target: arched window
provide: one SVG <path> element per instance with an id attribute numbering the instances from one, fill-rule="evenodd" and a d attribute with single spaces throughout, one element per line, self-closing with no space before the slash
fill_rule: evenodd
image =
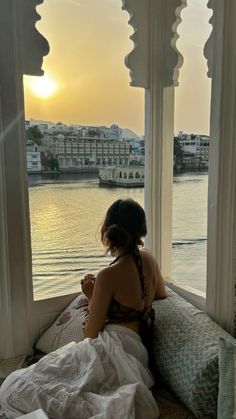
<path id="1" fill-rule="evenodd" d="M 1 133 L 0 162 L 11 162 L 11 170 L 4 164 L 0 164 L 0 234 L 4 246 L 0 247 L 0 276 L 3 290 L 0 305 L 5 318 L 9 315 L 4 326 L 4 330 L 10 330 L 6 339 L 8 348 L 16 347 L 8 352 L 8 356 L 16 356 L 27 352 L 27 348 L 18 337 L 17 322 L 11 324 L 11 317 L 17 319 L 24 329 L 22 335 L 26 341 L 31 326 L 27 322 L 32 307 L 33 321 L 38 329 L 48 326 L 40 323 L 43 318 L 50 318 L 49 313 L 45 313 L 43 305 L 40 313 L 39 304 L 32 300 L 33 290 L 31 279 L 31 259 L 28 196 L 25 181 L 24 147 L 25 147 L 23 98 L 22 83 L 23 73 L 32 74 L 42 74 L 38 63 L 42 61 L 42 57 L 38 57 L 37 69 L 30 67 L 31 61 L 20 60 L 21 66 L 17 60 L 24 49 L 18 49 L 15 39 L 12 35 L 5 37 L 3 31 L 11 26 L 3 25 L 0 41 L 0 45 L 4 50 L 7 45 L 10 66 L 4 68 L 5 62 L 1 62 L 1 72 L 9 82 L 1 86 L 1 112 L 0 125 Z M 138 43 L 131 61 L 128 56 L 127 63 L 131 68 L 132 86 L 146 88 L 146 157 L 148 162 L 146 184 L 147 182 L 145 204 L 149 234 L 146 242 L 158 260 L 164 277 L 170 277 L 171 233 L 172 159 L 172 141 L 173 131 L 174 87 L 177 83 L 178 64 L 181 58 L 172 47 L 170 40 L 176 38 L 176 33 L 172 32 L 174 22 L 166 22 L 166 10 L 174 20 L 176 10 L 157 8 L 158 15 L 150 14 L 150 2 L 123 2 L 133 4 L 134 12 L 130 23 L 137 24 L 143 17 L 143 9 L 151 26 L 147 22 L 136 30 L 132 38 L 143 41 Z M 234 104 L 235 90 L 235 60 L 229 59 L 232 52 L 226 45 L 229 38 L 233 49 L 236 38 L 233 34 L 236 29 L 234 23 L 235 13 L 223 13 L 226 2 L 218 2 L 215 22 L 222 22 L 222 45 L 218 46 L 216 34 L 213 58 L 214 67 L 212 113 L 212 137 L 215 141 L 212 155 L 215 159 L 209 166 L 209 228 L 210 234 L 208 238 L 209 268 L 208 298 L 207 305 L 213 316 L 218 317 L 220 296 L 224 294 L 223 302 L 227 307 L 227 301 L 231 300 L 231 306 L 235 302 L 228 288 L 234 289 L 235 283 L 229 284 L 228 278 L 235 276 L 235 268 L 233 264 L 233 250 L 235 246 L 235 208 L 232 196 L 235 189 L 235 150 L 235 128 L 232 121 L 235 121 L 235 108 Z M 78 145 L 80 158 L 88 164 L 92 147 L 90 140 L 86 140 L 86 134 L 83 127 L 80 134 L 83 139 Z M 63 224 L 67 211 L 60 211 L 60 200 L 55 201 L 54 193 L 48 193 L 52 212 Z M 71 301 L 71 296 L 63 296 L 63 300 L 53 301 L 49 312 L 58 312 Z M 108 164 L 109 148 L 102 144 L 99 151 L 102 164 Z M 154 28 L 157 21 L 162 26 L 160 32 L 165 34 L 164 41 L 154 31 L 151 44 L 149 34 L 150 28 Z M 43 239 L 47 238 L 48 230 L 45 238 L 45 207 L 41 208 L 37 221 L 42 223 Z M 66 157 L 70 160 L 71 148 L 67 143 L 59 158 L 66 163 Z M 48 274 L 47 281 L 60 272 L 59 264 L 55 264 L 55 271 Z M 119 164 L 128 163 L 128 153 L 122 151 L 123 158 L 119 157 Z M 14 20 L 18 18 L 15 8 L 16 2 L 11 2 Z M 28 20 L 27 6 L 28 2 L 24 1 L 23 11 Z M 56 260 L 56 246 L 48 249 Z M 6 357 L 3 348 L 5 344 L 0 342 L 0 355 Z M 19 269 L 9 265 L 15 260 L 19 261 Z M 184 297 L 191 299 L 191 293 L 185 290 Z M 31 57 L 31 51 L 26 49 L 25 58 Z M 55 125 L 58 134 L 61 130 L 61 123 Z M 11 295 L 18 297 L 18 301 L 11 301 Z M 35 22 L 29 18 L 29 24 L 34 27 Z M 233 2 L 228 2 L 230 7 L 235 11 Z M 9 97 L 13 106 L 9 110 Z M 225 281 L 222 285 L 220 276 L 224 277 Z M 163 72 L 158 71 L 161 62 Z M 227 284 L 227 292 L 221 293 L 222 288 L 226 289 Z M 192 164 L 186 160 L 186 167 Z M 23 232 L 16 237 L 16 231 Z M 4 12 L 0 1 L 0 11 Z M 65 252 L 65 262 L 69 254 Z M 26 307 L 24 315 L 21 307 Z M 226 315 L 228 325 L 230 315 Z M 192 301 L 198 300 L 195 294 Z M 214 33 L 219 34 L 218 27 Z M 163 227 L 157 230 L 156 225 Z M 20 284 L 21 292 L 17 292 Z M 15 123 L 9 125 L 9 120 Z M 14 153 L 11 152 L 14 143 Z M 133 179 L 133 173 L 128 178 Z M 53 140 L 50 147 L 55 145 Z M 127 180 L 127 171 L 124 176 Z"/>

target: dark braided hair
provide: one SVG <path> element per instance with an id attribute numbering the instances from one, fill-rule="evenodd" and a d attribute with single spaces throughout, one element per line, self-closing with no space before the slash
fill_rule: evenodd
<path id="1" fill-rule="evenodd" d="M 121 247 L 131 252 L 138 248 L 139 245 L 143 245 L 142 239 L 147 234 L 146 219 L 144 210 L 137 202 L 131 199 L 119 199 L 110 206 L 106 214 L 104 222 L 101 228 L 101 238 L 102 242 L 112 254 L 115 254 L 115 249 Z"/>

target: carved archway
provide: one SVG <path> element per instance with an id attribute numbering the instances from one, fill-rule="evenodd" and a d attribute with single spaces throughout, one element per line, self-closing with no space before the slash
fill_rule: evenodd
<path id="1" fill-rule="evenodd" d="M 4 339 L 0 343 L 0 358 L 10 357 L 29 352 L 32 346 L 32 338 L 31 317 L 33 300 L 31 254 L 29 219 L 28 189 L 27 184 L 25 154 L 25 128 L 23 82 L 23 74 L 39 75 L 43 74 L 42 67 L 43 56 L 49 52 L 49 47 L 47 41 L 35 28 L 35 24 L 40 17 L 36 11 L 36 7 L 43 0 L 1 0 L 0 5 L 0 50 L 8 52 L 0 55 L 0 163 L 0 241 L 3 245 L 0 249 L 0 272 L 1 282 L 0 305 L 0 328 L 4 335 Z"/>
<path id="2" fill-rule="evenodd" d="M 147 216 L 148 232 L 146 244 L 156 257 L 160 265 L 164 277 L 170 277 L 171 273 L 172 243 L 172 198 L 173 164 L 174 110 L 174 89 L 178 84 L 179 69 L 183 62 L 183 58 L 175 46 L 178 38 L 177 28 L 181 20 L 181 11 L 187 5 L 186 0 L 122 0 L 123 9 L 129 13 L 130 17 L 129 23 L 135 31 L 131 37 L 134 44 L 134 49 L 126 58 L 126 64 L 130 71 L 131 85 L 137 87 L 143 87 L 145 91 L 145 136 L 146 140 L 145 149 L 145 208 Z"/>
<path id="3" fill-rule="evenodd" d="M 212 73 L 213 55 L 213 32 L 214 28 L 213 23 L 214 18 L 213 13 L 209 21 L 209 22 L 212 26 L 212 30 L 210 35 L 205 45 L 204 50 L 204 55 L 207 61 L 208 69 L 208 77 L 212 78 Z M 211 8 L 213 12 L 214 10 L 214 0 L 209 0 L 207 6 L 210 10 Z"/>
<path id="4" fill-rule="evenodd" d="M 122 9 L 127 11 L 130 16 L 129 24 L 133 27 L 134 32 L 130 37 L 134 44 L 134 48 L 126 57 L 125 62 L 130 71 L 131 85 L 138 87 L 149 88 L 150 84 L 150 67 L 152 60 L 150 48 L 151 36 L 150 27 L 154 18 L 154 24 L 156 16 L 156 25 L 162 25 L 161 29 L 164 34 L 163 39 L 164 42 L 162 46 L 164 52 L 163 69 L 163 81 L 165 86 L 177 86 L 178 82 L 179 70 L 183 63 L 183 57 L 176 47 L 176 43 L 179 36 L 177 32 L 177 28 L 181 21 L 181 12 L 187 5 L 187 0 L 152 1 L 146 0 L 139 2 L 136 0 L 122 0 Z M 158 12 L 160 16 L 158 20 Z"/>

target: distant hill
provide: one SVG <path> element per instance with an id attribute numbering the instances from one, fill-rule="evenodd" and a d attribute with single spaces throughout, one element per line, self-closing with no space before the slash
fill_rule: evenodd
<path id="1" fill-rule="evenodd" d="M 123 138 L 132 139 L 137 139 L 140 137 L 130 129 L 128 128 L 124 128 L 123 130 L 122 128 Z"/>

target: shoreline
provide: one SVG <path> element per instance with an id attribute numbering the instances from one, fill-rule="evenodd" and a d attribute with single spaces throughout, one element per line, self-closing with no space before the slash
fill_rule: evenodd
<path id="1" fill-rule="evenodd" d="M 57 171 L 27 171 L 28 176 L 40 175 L 43 177 L 50 177 L 51 174 L 52 176 L 56 174 L 60 176 L 61 175 L 71 175 L 82 174 L 95 175 L 99 173 L 99 168 L 95 167 L 96 168 L 92 168 L 88 169 L 89 168 L 72 169 L 66 170 L 68 169 L 64 169 Z M 176 175 L 186 173 L 197 173 L 195 172 L 204 173 L 202 172 L 208 173 L 208 169 L 204 168 L 196 168 L 192 167 L 190 168 L 173 170 L 173 174 Z"/>

